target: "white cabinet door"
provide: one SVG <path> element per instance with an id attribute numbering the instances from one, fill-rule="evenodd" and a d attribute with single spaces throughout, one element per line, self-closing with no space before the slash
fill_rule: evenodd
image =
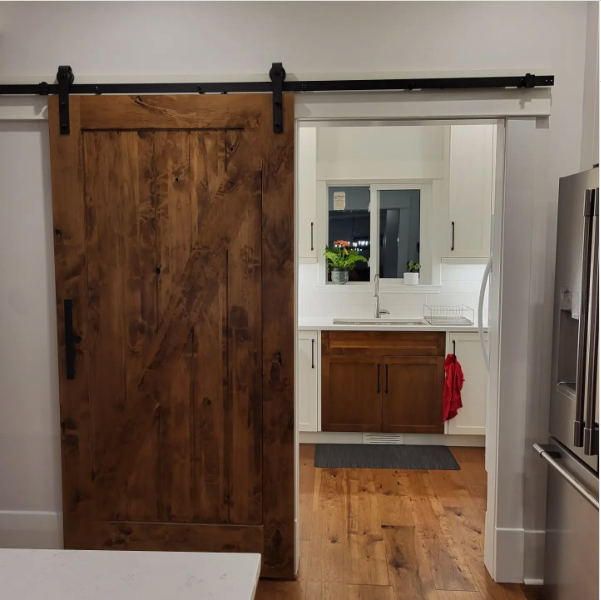
<path id="1" fill-rule="evenodd" d="M 298 168 L 297 181 L 299 229 L 298 233 L 299 255 L 300 262 L 317 262 L 317 254 L 315 241 L 316 229 L 316 196 L 317 182 L 316 178 L 317 154 L 316 128 L 308 128 L 300 127 L 299 132 L 298 147 Z"/>
<path id="2" fill-rule="evenodd" d="M 300 331 L 299 334 L 297 358 L 298 362 L 298 413 L 299 431 L 307 431 L 316 432 L 318 428 L 318 339 L 318 331 Z"/>
<path id="3" fill-rule="evenodd" d="M 449 332 L 447 353 L 453 353 L 453 341 L 455 341 L 455 352 L 464 374 L 464 383 L 461 393 L 463 406 L 458 412 L 457 416 L 449 421 L 448 428 L 448 434 L 477 435 L 486 435 L 486 414 L 487 384 L 488 374 L 482 354 L 478 333 L 455 333 Z"/>
<path id="4" fill-rule="evenodd" d="M 493 195 L 495 130 L 493 125 L 451 126 L 449 184 L 449 202 L 448 245 L 444 256 L 457 257 L 488 257 L 490 253 L 490 236 L 492 203 Z"/>

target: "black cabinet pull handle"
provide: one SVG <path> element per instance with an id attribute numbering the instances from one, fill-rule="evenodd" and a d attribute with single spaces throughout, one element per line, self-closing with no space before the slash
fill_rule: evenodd
<path id="1" fill-rule="evenodd" d="M 453 221 L 451 222 L 452 228 L 452 232 L 451 247 L 451 251 L 454 251 L 455 249 L 455 222 Z"/>
<path id="2" fill-rule="evenodd" d="M 81 338 L 74 333 L 73 328 L 73 301 L 70 299 L 64 299 L 64 317 L 65 339 L 66 373 L 66 377 L 69 381 L 75 379 L 75 368 L 76 344 L 80 342 Z"/>
<path id="3" fill-rule="evenodd" d="M 377 367 L 377 393 L 380 393 L 380 365 L 378 362 Z"/>
<path id="4" fill-rule="evenodd" d="M 315 367 L 315 340 L 313 339 L 311 340 L 312 344 L 312 365 L 312 369 L 316 368 Z"/>
<path id="5" fill-rule="evenodd" d="M 385 366 L 385 393 L 388 393 L 388 382 L 389 366 L 387 363 Z"/>
<path id="6" fill-rule="evenodd" d="M 314 251 L 314 222 L 311 222 L 311 242 L 310 247 L 311 251 Z"/>

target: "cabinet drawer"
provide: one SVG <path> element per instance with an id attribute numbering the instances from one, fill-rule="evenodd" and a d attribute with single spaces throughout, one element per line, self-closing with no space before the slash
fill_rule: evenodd
<path id="1" fill-rule="evenodd" d="M 401 356 L 444 356 L 446 334 L 442 332 L 382 332 L 360 331 L 322 331 L 322 355 L 375 356 L 384 356 L 388 355 Z"/>

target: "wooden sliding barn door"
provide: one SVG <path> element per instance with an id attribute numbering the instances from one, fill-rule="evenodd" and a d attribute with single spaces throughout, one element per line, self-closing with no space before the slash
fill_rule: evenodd
<path id="1" fill-rule="evenodd" d="M 286 96 L 284 134 L 273 134 L 271 95 L 70 97 L 70 135 L 59 135 L 57 97 L 49 105 L 60 370 L 64 527 L 66 548 L 196 551 L 262 551 L 264 576 L 294 576 L 294 454 L 293 443 L 294 303 L 293 98 Z"/>

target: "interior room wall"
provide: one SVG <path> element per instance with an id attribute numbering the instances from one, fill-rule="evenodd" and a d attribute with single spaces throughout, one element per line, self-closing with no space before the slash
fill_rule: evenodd
<path id="1" fill-rule="evenodd" d="M 61 495 L 57 355 L 51 197 L 47 126 L 44 121 L 34 122 L 0 122 L 0 452 L 0 546 L 35 547 L 56 547 L 61 545 Z"/>
<path id="2" fill-rule="evenodd" d="M 535 274 L 530 305 L 514 309 L 531 311 L 534 325 L 528 344 L 540 354 L 539 364 L 527 374 L 532 383 L 529 401 L 535 412 L 549 400 L 544 391 L 550 376 L 549 325 L 551 316 L 558 177 L 580 170 L 587 6 L 588 2 L 436 2 L 348 3 L 341 12 L 339 3 L 125 3 L 7 2 L 0 6 L 0 80 L 10 82 L 52 80 L 59 64 L 71 64 L 78 82 L 101 80 L 206 80 L 250 78 L 266 79 L 272 61 L 283 61 L 290 78 L 333 74 L 349 77 L 408 74 L 497 74 L 530 72 L 555 75 L 552 115 L 548 123 L 549 159 L 541 170 L 547 202 L 531 241 L 537 250 L 524 268 Z M 26 378 L 16 369 L 2 369 L 0 382 L 2 431 L 35 431 L 37 423 L 44 423 L 45 432 L 58 431 L 56 386 L 49 383 L 48 365 L 56 364 L 53 347 L 55 325 L 53 292 L 33 294 L 30 301 L 40 317 L 35 336 L 40 353 L 30 354 Z M 18 511 L 27 520 L 33 489 L 36 495 L 36 509 L 57 515 L 60 463 L 55 438 L 48 434 L 29 437 L 32 462 L 23 464 L 19 458 L 5 462 L 12 470 L 1 478 L 0 487 L 13 486 L 15 477 L 24 480 L 9 502 L 3 494 L 0 511 Z M 8 310 L 8 298 L 27 272 L 47 277 L 52 268 L 52 249 L 49 243 L 36 255 L 15 253 L 15 267 L 8 268 L 6 253 L 0 253 L 0 309 L 8 321 L 14 318 Z M 31 214 L 11 211 L 19 188 L 6 188 L 4 170 L 0 186 L 0 221 L 16 233 L 25 232 L 33 214 L 49 237 L 49 182 L 36 194 Z M 42 166 L 43 156 L 37 151 L 20 153 L 24 166 L 23 182 Z M 532 480 L 532 471 L 543 467 L 526 461 L 527 449 L 522 439 L 506 440 L 524 447 L 516 473 Z M 14 435 L 1 435 L 0 456 L 18 456 L 21 445 Z M 15 351 L 15 337 L 0 336 L 3 357 Z M 14 99 L 0 97 L 0 120 L 14 104 Z M 526 493 L 538 498 L 544 495 L 544 488 L 534 485 Z M 540 506 L 516 499 L 529 514 Z M 6 389 L 12 390 L 11 408 L 7 410 Z M 539 566 L 525 576 L 539 577 Z M 0 538 L 8 526 L 0 523 Z M 543 514 L 531 527 L 539 528 Z"/>

